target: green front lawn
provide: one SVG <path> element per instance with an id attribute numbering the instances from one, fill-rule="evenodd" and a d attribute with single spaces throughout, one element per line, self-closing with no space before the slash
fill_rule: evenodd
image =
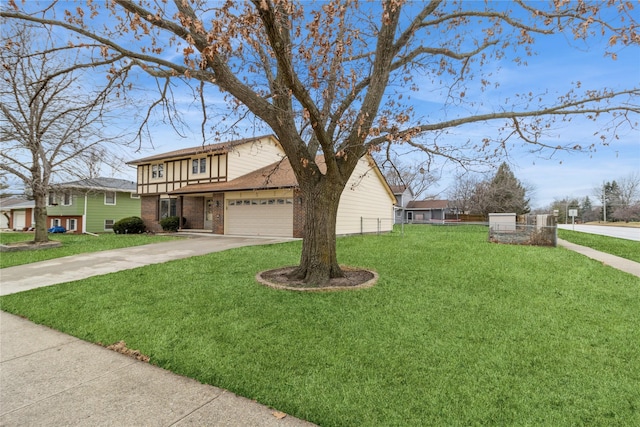
<path id="1" fill-rule="evenodd" d="M 254 278 L 257 271 L 297 263 L 301 242 L 237 249 L 20 293 L 0 298 L 1 308 L 92 342 L 112 343 L 120 340 L 150 356 L 153 364 L 231 391 L 324 426 L 525 425 L 640 425 L 640 279 L 562 248 L 512 246 L 487 243 L 487 227 L 406 226 L 404 237 L 397 233 L 338 239 L 339 259 L 346 265 L 374 268 L 381 276 L 377 285 L 370 289 L 330 293 L 301 293 L 274 290 L 257 284 Z"/>
<path id="2" fill-rule="evenodd" d="M 568 230 L 558 229 L 558 237 L 573 243 L 595 249 L 599 251 L 607 253 L 638 262 L 640 262 L 640 242 L 624 239 L 580 232 Z"/>
<path id="3" fill-rule="evenodd" d="M 69 234 L 50 234 L 49 239 L 53 241 L 59 241 L 63 243 L 63 247 L 28 251 L 4 252 L 0 255 L 0 268 L 20 265 L 78 254 L 135 246 L 171 240 L 176 238 L 169 236 L 156 236 L 143 234 L 135 235 L 118 235 L 111 233 L 105 233 L 98 236 Z M 20 242 L 33 241 L 34 234 L 22 232 L 1 232 L 0 237 L 0 243 L 4 244 Z"/>

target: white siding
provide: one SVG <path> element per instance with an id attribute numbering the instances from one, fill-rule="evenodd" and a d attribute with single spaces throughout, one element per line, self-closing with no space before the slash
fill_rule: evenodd
<path id="1" fill-rule="evenodd" d="M 347 184 L 342 194 L 338 210 L 336 230 L 337 235 L 365 232 L 370 233 L 380 231 L 391 231 L 393 227 L 393 205 L 396 199 L 388 190 L 377 170 L 365 155 L 359 162 Z"/>
<path id="2" fill-rule="evenodd" d="M 264 191 L 225 193 L 225 234 L 264 236 L 276 236 L 291 237 L 293 233 L 293 192 L 289 190 L 268 190 Z"/>
<path id="3" fill-rule="evenodd" d="M 275 139 L 267 137 L 257 141 L 240 145 L 232 148 L 228 155 L 228 163 L 227 180 L 230 181 L 251 172 L 281 160 L 285 155 L 282 149 Z"/>

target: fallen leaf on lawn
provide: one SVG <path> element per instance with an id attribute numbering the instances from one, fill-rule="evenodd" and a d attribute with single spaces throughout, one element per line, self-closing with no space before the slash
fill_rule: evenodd
<path id="1" fill-rule="evenodd" d="M 274 411 L 272 414 L 275 418 L 280 419 L 282 419 L 286 417 L 287 415 L 288 414 L 278 411 Z"/>

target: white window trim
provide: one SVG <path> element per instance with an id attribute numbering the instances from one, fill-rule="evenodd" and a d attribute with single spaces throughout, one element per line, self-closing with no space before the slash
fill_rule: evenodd
<path id="1" fill-rule="evenodd" d="M 113 206 L 117 204 L 117 195 L 115 191 L 105 191 L 104 196 L 104 204 L 106 205 Z M 109 193 L 113 193 L 113 203 L 108 203 L 107 200 L 107 194 Z"/>
<path id="2" fill-rule="evenodd" d="M 206 174 L 207 172 L 207 164 L 206 157 L 201 157 L 203 158 L 192 158 L 191 165 L 191 171 L 192 175 L 199 175 Z M 204 165 L 204 171 L 202 167 L 202 166 Z M 194 169 L 195 166 L 195 171 Z"/>
<path id="3" fill-rule="evenodd" d="M 157 163 L 151 165 L 151 179 L 154 180 L 159 180 L 164 179 L 164 163 Z"/>
<path id="4" fill-rule="evenodd" d="M 61 196 L 61 203 L 59 203 L 63 206 L 72 206 L 73 204 L 73 195 L 70 191 L 68 192 L 64 192 Z M 65 203 L 65 199 L 68 194 L 69 200 L 69 204 Z"/>
<path id="5" fill-rule="evenodd" d="M 115 220 L 111 219 L 105 219 L 104 222 L 104 230 L 107 231 L 113 231 L 113 225 L 115 224 Z M 107 228 L 107 221 L 111 221 L 111 227 L 109 228 Z"/>
<path id="6" fill-rule="evenodd" d="M 78 222 L 77 219 L 73 218 L 68 218 L 67 221 L 66 227 L 67 231 L 77 231 L 77 226 Z M 71 224 L 72 220 L 75 224 L 73 228 L 71 228 Z"/>

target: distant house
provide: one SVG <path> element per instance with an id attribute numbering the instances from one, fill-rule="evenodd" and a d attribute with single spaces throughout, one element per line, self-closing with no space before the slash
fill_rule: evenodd
<path id="1" fill-rule="evenodd" d="M 448 208 L 448 200 L 415 200 L 408 203 L 405 212 L 407 221 L 417 223 L 423 222 L 442 221 L 446 220 L 446 214 L 452 212 L 452 209 Z"/>
<path id="2" fill-rule="evenodd" d="M 22 230 L 32 228 L 35 224 L 34 213 L 35 201 L 19 197 L 10 197 L 0 200 L 0 229 Z"/>
<path id="3" fill-rule="evenodd" d="M 141 215 L 141 199 L 136 193 L 136 186 L 134 182 L 115 178 L 93 178 L 53 185 L 47 200 L 47 228 L 55 226 L 62 226 L 69 232 L 77 233 L 90 232 L 95 233 L 112 231 L 113 224 L 123 218 Z"/>
<path id="4" fill-rule="evenodd" d="M 414 199 L 414 195 L 410 187 L 406 185 L 391 185 L 390 187 L 396 199 L 394 219 L 394 223 L 400 223 L 407 221 L 406 216 L 406 212 L 405 210 L 408 204 Z"/>
<path id="5" fill-rule="evenodd" d="M 137 190 L 142 200 L 142 217 L 148 229 L 162 231 L 158 221 L 169 216 L 178 216 L 186 220 L 181 229 L 201 230 L 221 234 L 302 237 L 305 217 L 303 199 L 290 164 L 278 140 L 272 134 L 222 143 L 183 149 L 155 155 L 128 162 L 137 167 Z M 394 196 L 373 159 L 367 155 L 361 159 L 341 196 L 337 218 L 336 235 L 366 232 L 387 231 L 392 230 Z M 320 167 L 322 159 L 318 157 L 317 161 Z"/>

